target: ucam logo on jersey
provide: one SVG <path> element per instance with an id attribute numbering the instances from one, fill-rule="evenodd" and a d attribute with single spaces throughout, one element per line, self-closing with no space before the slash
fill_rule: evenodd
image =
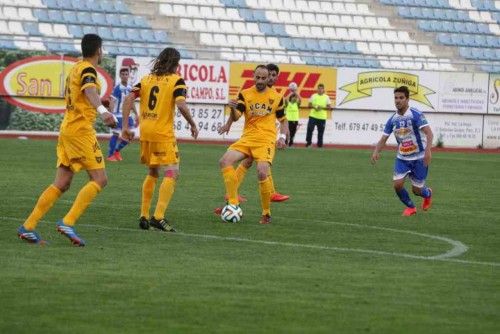
<path id="1" fill-rule="evenodd" d="M 230 72 L 229 63 L 224 61 L 217 61 L 181 59 L 177 72 L 185 80 L 187 88 L 187 103 L 194 103 L 225 104 L 228 102 L 229 78 Z M 150 57 L 130 57 L 118 56 L 116 59 L 116 82 L 119 83 L 119 70 L 126 67 L 130 70 L 129 83 L 132 86 L 138 83 L 143 76 L 148 75 L 151 71 L 154 59 Z"/>
<path id="2" fill-rule="evenodd" d="M 307 101 L 313 94 L 317 92 L 317 85 L 321 83 L 325 85 L 325 92 L 330 98 L 333 106 L 335 104 L 336 94 L 336 68 L 305 65 L 278 64 L 280 71 L 274 87 L 280 93 L 286 95 L 290 92 L 288 87 L 291 82 L 297 83 L 299 94 L 303 101 L 302 106 L 307 105 Z M 236 62 L 231 64 L 230 95 L 230 99 L 235 99 L 239 91 L 250 87 L 254 84 L 253 75 L 254 70 L 258 63 L 240 63 Z"/>
<path id="3" fill-rule="evenodd" d="M 0 73 L 0 94 L 6 101 L 29 111 L 49 113 L 63 113 L 65 109 L 64 90 L 65 92 L 65 80 L 72 67 L 80 59 L 69 57 L 55 56 L 37 56 L 24 59 L 11 64 Z M 105 71 L 100 68 L 96 68 L 101 85 L 101 89 L 100 93 L 101 97 L 110 94 L 112 87 L 112 79 Z"/>

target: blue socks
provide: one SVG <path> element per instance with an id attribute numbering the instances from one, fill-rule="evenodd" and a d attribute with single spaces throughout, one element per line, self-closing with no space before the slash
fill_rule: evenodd
<path id="1" fill-rule="evenodd" d="M 111 138 L 110 139 L 109 143 L 108 156 L 109 157 L 113 155 L 115 151 L 117 145 L 118 137 L 119 139 L 118 134 L 113 133 Z"/>
<path id="2" fill-rule="evenodd" d="M 404 187 L 402 190 L 396 192 L 397 195 L 403 204 L 404 203 L 407 207 L 411 208 L 414 208 L 415 206 L 412 200 L 411 200 L 407 191 Z M 426 189 L 428 189 L 427 187 Z"/>
<path id="3" fill-rule="evenodd" d="M 431 192 L 429 188 L 424 186 L 421 190 L 421 197 L 425 198 L 429 198 L 431 196 Z"/>
<path id="4" fill-rule="evenodd" d="M 117 148 L 116 147 L 116 151 L 121 151 L 125 146 L 129 144 L 129 142 L 125 140 L 122 139 L 119 144 Z"/>

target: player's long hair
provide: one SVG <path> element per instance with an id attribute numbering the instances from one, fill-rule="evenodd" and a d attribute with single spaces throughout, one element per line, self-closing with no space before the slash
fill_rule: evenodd
<path id="1" fill-rule="evenodd" d="M 154 59 L 151 74 L 158 76 L 161 76 L 176 73 L 179 64 L 180 58 L 180 53 L 174 48 L 166 48 Z"/>

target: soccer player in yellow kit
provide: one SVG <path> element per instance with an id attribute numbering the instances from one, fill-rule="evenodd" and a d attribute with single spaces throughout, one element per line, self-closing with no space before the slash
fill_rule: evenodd
<path id="1" fill-rule="evenodd" d="M 138 225 L 143 229 L 147 229 L 151 226 L 160 230 L 170 232 L 176 232 L 165 218 L 165 213 L 171 200 L 179 173 L 179 156 L 173 124 L 176 106 L 190 125 L 192 137 L 196 139 L 198 135 L 198 130 L 192 118 L 186 103 L 186 86 L 183 78 L 176 74 L 180 59 L 180 54 L 175 48 L 165 48 L 154 61 L 151 73 L 143 77 L 126 98 L 122 110 L 124 119 L 128 119 L 134 101 L 138 96 L 140 100 L 140 128 L 141 162 L 147 166 L 149 171 L 143 183 L 142 192 L 141 214 Z M 159 190 L 158 201 L 153 215 L 149 220 L 151 202 L 155 187 L 161 171 L 163 176 Z M 127 122 L 123 122 L 122 138 L 132 139 L 134 135 L 133 131 L 129 130 Z"/>
<path id="2" fill-rule="evenodd" d="M 57 170 L 54 182 L 42 193 L 30 215 L 17 231 L 19 238 L 28 242 L 40 244 L 45 242 L 35 230 L 39 221 L 48 211 L 63 193 L 70 187 L 74 174 L 83 169 L 87 171 L 90 180 L 79 192 L 69 212 L 56 225 L 57 231 L 69 238 L 75 246 L 85 246 L 85 241 L 79 237 L 73 227 L 78 219 L 100 191 L 107 183 L 107 176 L 105 170 L 103 155 L 99 146 L 93 124 L 98 113 L 106 125 L 113 127 L 116 126 L 116 120 L 113 116 L 102 104 L 99 95 L 101 85 L 97 77 L 96 66 L 102 61 L 102 40 L 98 35 L 88 34 L 83 37 L 81 44 L 83 59 L 76 63 L 67 77 L 65 94 L 66 110 L 60 129 L 57 147 Z"/>
<path id="3" fill-rule="evenodd" d="M 271 220 L 270 202 L 273 189 L 271 180 L 269 176 L 269 169 L 274 158 L 275 148 L 282 149 L 286 147 L 286 135 L 288 131 L 288 126 L 284 111 L 284 104 L 282 96 L 273 89 L 268 87 L 269 69 L 264 65 L 258 65 L 254 71 L 254 86 L 244 90 L 239 93 L 236 106 L 231 103 L 231 117 L 235 122 L 244 114 L 245 122 L 242 137 L 230 146 L 219 162 L 220 167 L 222 172 L 229 204 L 234 205 L 239 205 L 238 190 L 239 185 L 238 176 L 233 164 L 251 156 L 257 164 L 257 170 L 262 209 L 262 215 L 259 224 L 269 224 Z M 280 133 L 277 144 L 276 139 L 277 135 L 276 120 L 280 121 Z"/>

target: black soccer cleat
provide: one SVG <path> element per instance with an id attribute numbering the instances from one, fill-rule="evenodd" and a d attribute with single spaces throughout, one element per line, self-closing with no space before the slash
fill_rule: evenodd
<path id="1" fill-rule="evenodd" d="M 148 230 L 150 226 L 150 224 L 147 218 L 143 216 L 141 216 L 139 220 L 139 227 L 144 230 Z"/>
<path id="2" fill-rule="evenodd" d="M 159 220 L 157 220 L 153 217 L 152 216 L 149 222 L 149 225 L 153 227 L 162 231 L 169 232 L 176 232 L 176 231 L 172 226 L 168 224 L 167 220 L 163 219 Z"/>

